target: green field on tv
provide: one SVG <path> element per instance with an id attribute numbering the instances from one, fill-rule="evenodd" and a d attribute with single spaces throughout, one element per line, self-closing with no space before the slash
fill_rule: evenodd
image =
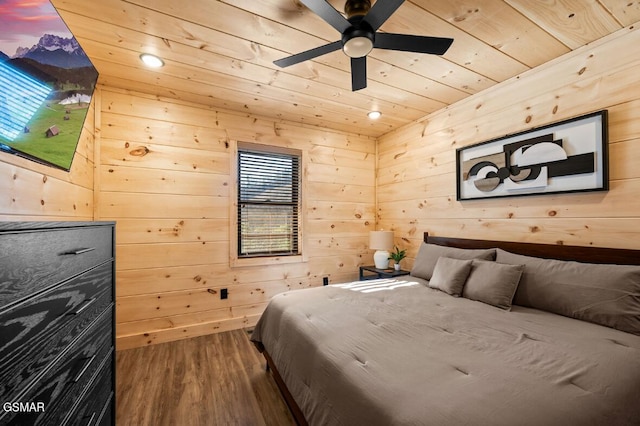
<path id="1" fill-rule="evenodd" d="M 5 143 L 15 149 L 36 157 L 67 170 L 70 168 L 78 141 L 78 136 L 82 128 L 88 109 L 89 105 L 85 103 L 66 105 L 46 101 L 37 111 L 27 125 L 29 132 L 20 134 L 14 141 Z M 47 130 L 53 126 L 57 126 L 58 134 L 47 138 Z M 64 120 L 66 115 L 68 119 Z"/>

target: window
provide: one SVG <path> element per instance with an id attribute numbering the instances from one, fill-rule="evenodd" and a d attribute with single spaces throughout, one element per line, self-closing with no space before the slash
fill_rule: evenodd
<path id="1" fill-rule="evenodd" d="M 237 258 L 276 256 L 291 256 L 300 254 L 299 233 L 300 191 L 300 155 L 283 152 L 270 152 L 238 146 L 237 162 L 238 179 L 237 202 Z"/>

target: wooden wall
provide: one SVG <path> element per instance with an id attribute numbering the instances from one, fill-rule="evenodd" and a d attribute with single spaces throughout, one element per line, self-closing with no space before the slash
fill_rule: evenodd
<path id="1" fill-rule="evenodd" d="M 437 235 L 564 244 L 591 245 L 639 249 L 640 243 L 640 87 L 638 83 L 640 28 L 630 27 L 499 85 L 482 92 L 379 139 L 377 181 L 377 215 L 380 226 L 394 229 L 399 242 L 410 249 L 411 257 L 415 255 L 424 231 Z M 576 116 L 601 109 L 609 109 L 610 190 L 606 192 L 509 198 L 456 202 L 455 149 Z"/>
<path id="2" fill-rule="evenodd" d="M 123 349 L 237 328 L 255 323 L 270 297 L 285 290 L 320 285 L 325 275 L 333 282 L 356 279 L 359 265 L 372 257 L 368 247 L 368 231 L 375 229 L 375 139 L 322 130 L 316 127 L 278 123 L 251 116 L 210 109 L 203 106 L 104 87 L 102 91 L 100 136 L 96 143 L 99 148 L 99 168 L 96 219 L 117 220 L 117 349 Z M 234 178 L 230 173 L 234 140 L 300 149 L 306 159 L 306 217 L 303 230 L 308 262 L 266 266 L 229 267 L 230 186 Z M 228 288 L 228 300 L 220 300 L 220 288 Z"/>
<path id="3" fill-rule="evenodd" d="M 48 220 L 58 221 L 65 220 L 92 220 L 94 213 L 94 142 L 95 104 L 101 94 L 96 90 L 87 115 L 70 172 L 60 170 L 46 166 L 15 156 L 0 152 L 0 220 L 7 221 Z"/>
<path id="4" fill-rule="evenodd" d="M 637 83 L 640 55 L 630 54 L 640 42 L 640 30 L 628 28 L 379 138 L 377 142 L 371 138 L 264 119 L 257 116 L 216 110 L 199 105 L 102 86 L 97 91 L 70 174 L 0 153 L 0 220 L 117 220 L 117 346 L 121 349 L 200 335 L 254 324 L 271 296 L 288 289 L 320 285 L 325 275 L 333 282 L 355 279 L 358 265 L 371 262 L 371 252 L 367 249 L 368 231 L 377 228 L 395 229 L 398 243 L 414 256 L 424 231 L 444 235 L 568 244 L 640 248 L 640 87 Z M 609 109 L 611 191 L 606 192 L 457 202 L 455 198 L 455 148 L 602 109 Z M 279 265 L 244 267 L 229 267 L 231 156 L 234 141 L 246 141 L 300 149 L 307 160 L 305 234 L 308 262 Z M 220 301 L 219 289 L 228 288 L 230 298 Z"/>

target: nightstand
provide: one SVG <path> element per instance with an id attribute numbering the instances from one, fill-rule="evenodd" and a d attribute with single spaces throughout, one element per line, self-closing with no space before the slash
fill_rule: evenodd
<path id="1" fill-rule="evenodd" d="M 359 281 L 383 278 L 392 278 L 406 275 L 410 274 L 410 271 L 402 270 L 397 271 L 392 268 L 386 269 L 379 269 L 374 266 L 359 266 Z M 365 271 L 373 273 L 372 274 L 364 275 Z"/>

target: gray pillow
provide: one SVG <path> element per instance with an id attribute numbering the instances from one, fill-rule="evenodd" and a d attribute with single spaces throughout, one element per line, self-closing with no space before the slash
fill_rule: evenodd
<path id="1" fill-rule="evenodd" d="M 435 266 L 431 280 L 428 282 L 428 286 L 442 291 L 453 296 L 457 297 L 461 295 L 464 286 L 471 269 L 472 260 L 462 260 L 444 257 L 440 257 Z"/>
<path id="2" fill-rule="evenodd" d="M 524 265 L 516 265 L 493 262 L 474 259 L 472 262 L 472 267 L 462 293 L 463 297 L 492 305 L 507 310 L 511 309 L 512 301 L 523 272 Z"/>
<path id="3" fill-rule="evenodd" d="M 411 271 L 411 275 L 417 277 L 430 280 L 433 274 L 434 269 L 439 257 L 447 257 L 456 259 L 467 260 L 476 258 L 486 260 L 495 260 L 496 253 L 496 249 L 464 249 L 441 246 L 433 244 L 428 244 L 423 242 L 415 259 L 413 267 Z"/>
<path id="4" fill-rule="evenodd" d="M 595 264 L 545 259 L 514 254 L 498 248 L 497 259 L 501 263 L 524 264 L 525 269 L 513 303 L 611 327 L 623 331 L 640 335 L 640 266 L 625 265 Z"/>

